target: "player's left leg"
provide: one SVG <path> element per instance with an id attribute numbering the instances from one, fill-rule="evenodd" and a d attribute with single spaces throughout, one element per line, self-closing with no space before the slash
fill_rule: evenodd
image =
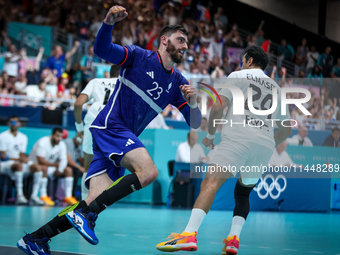
<path id="1" fill-rule="evenodd" d="M 231 228 L 230 232 L 227 237 L 227 238 L 222 241 L 226 244 L 225 245 L 222 250 L 222 254 L 228 254 L 233 255 L 238 254 L 239 244 L 239 240 L 242 229 L 249 213 L 250 206 L 249 201 L 249 196 L 251 192 L 256 185 L 259 179 L 262 175 L 262 169 L 259 168 L 262 166 L 266 166 L 268 163 L 273 151 L 271 148 L 269 148 L 253 144 L 250 145 L 247 145 L 251 148 L 251 155 L 248 160 L 244 164 L 244 166 L 254 167 L 258 167 L 258 171 L 252 172 L 242 172 L 235 186 L 234 193 L 235 204 Z"/>
<path id="2" fill-rule="evenodd" d="M 17 205 L 23 205 L 28 203 L 28 201 L 25 197 L 23 191 L 23 174 L 22 167 L 23 169 L 23 164 L 18 162 L 14 162 L 16 163 L 12 164 L 11 169 L 13 174 L 11 175 L 14 177 L 16 190 L 17 191 L 16 202 Z"/>
<path id="3" fill-rule="evenodd" d="M 32 175 L 33 173 L 33 178 L 32 193 L 30 197 L 30 205 L 44 205 L 44 202 L 38 197 L 38 193 L 42 176 L 43 176 L 44 167 L 37 164 L 32 164 L 32 162 L 28 162 L 25 166 L 26 169 L 30 169 L 28 170 Z"/>
<path id="4" fill-rule="evenodd" d="M 69 206 L 64 209 L 56 216 L 50 221 L 37 230 L 30 234 L 26 234 L 23 238 L 18 241 L 17 245 L 20 249 L 29 254 L 38 254 L 40 255 L 51 254 L 48 243 L 50 239 L 61 233 L 66 231 L 72 228 L 72 226 L 68 220 L 65 215 L 72 210 L 76 210 L 87 207 L 87 203 L 90 204 L 92 198 L 96 197 L 109 187 L 113 182 L 111 178 L 105 173 L 91 178 L 90 185 L 90 193 L 89 197 L 86 202 L 83 200 L 71 206 Z"/>

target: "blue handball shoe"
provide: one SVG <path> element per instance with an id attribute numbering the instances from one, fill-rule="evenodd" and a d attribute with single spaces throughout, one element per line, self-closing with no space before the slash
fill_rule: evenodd
<path id="1" fill-rule="evenodd" d="M 33 239 L 30 234 L 27 234 L 17 242 L 17 247 L 23 251 L 27 254 L 34 255 L 51 255 L 49 244 L 47 243 L 51 240 L 47 237 L 40 239 Z"/>
<path id="2" fill-rule="evenodd" d="M 82 212 L 82 209 L 78 209 L 70 212 L 66 214 L 67 219 L 68 219 L 71 224 L 90 244 L 97 245 L 99 241 L 94 232 L 95 222 L 99 214 L 91 212 L 87 213 Z"/>

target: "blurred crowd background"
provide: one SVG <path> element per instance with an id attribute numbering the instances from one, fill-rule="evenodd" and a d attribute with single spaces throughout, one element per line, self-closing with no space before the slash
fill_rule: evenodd
<path id="1" fill-rule="evenodd" d="M 305 106 L 313 115 L 307 117 L 298 108 L 290 107 L 290 116 L 311 129 L 329 129 L 340 121 L 339 105 L 340 101 L 340 56 L 333 55 L 331 46 L 317 48 L 318 43 L 306 40 L 302 34 L 298 45 L 283 38 L 275 42 L 266 36 L 266 19 L 259 22 L 255 31 L 247 31 L 237 25 L 237 20 L 229 21 L 224 9 L 210 2 L 204 5 L 197 1 L 185 0 L 142 0 L 138 1 L 126 0 L 114 1 L 110 0 L 98 1 L 91 0 L 75 1 L 49 1 L 0 1 L 0 106 L 11 106 L 45 107 L 51 110 L 62 107 L 72 109 L 72 104 L 89 80 L 95 77 L 109 77 L 109 64 L 93 54 L 93 44 L 108 9 L 115 4 L 123 5 L 129 12 L 128 17 L 115 25 L 112 34 L 112 41 L 117 44 L 124 45 L 134 44 L 149 50 L 157 50 L 157 34 L 164 25 L 182 24 L 189 33 L 189 43 L 184 62 L 176 67 L 189 79 L 202 79 L 209 84 L 213 84 L 211 79 L 226 77 L 232 72 L 240 69 L 242 52 L 249 45 L 260 45 L 268 54 L 271 63 L 266 70 L 267 75 L 276 80 L 280 86 L 301 86 L 310 90 L 312 98 Z M 53 33 L 50 49 L 44 48 L 43 37 L 30 43 L 29 31 L 22 30 L 19 37 L 11 37 L 11 24 L 17 24 L 15 22 L 52 27 Z M 175 109 L 168 109 L 164 116 L 182 121 Z M 303 98 L 304 94 L 292 93 L 287 96 L 293 98 Z M 212 106 L 212 100 L 208 100 L 208 108 Z"/>

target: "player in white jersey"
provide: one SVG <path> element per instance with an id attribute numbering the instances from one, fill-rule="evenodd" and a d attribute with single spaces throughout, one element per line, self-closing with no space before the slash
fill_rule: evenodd
<path id="1" fill-rule="evenodd" d="M 90 81 L 86 86 L 77 99 L 74 106 L 74 114 L 76 122 L 77 136 L 79 137 L 83 137 L 83 147 L 84 157 L 85 171 L 83 174 L 81 190 L 82 194 L 82 199 L 86 198 L 88 194 L 88 190 L 84 185 L 86 176 L 91 162 L 93 158 L 92 140 L 92 136 L 89 129 L 92 123 L 100 111 L 103 109 L 114 90 L 116 82 L 120 72 L 121 66 L 117 65 L 112 65 L 110 71 L 110 78 L 97 78 Z M 93 100 L 92 104 L 88 110 L 85 116 L 84 121 L 84 125 L 82 119 L 82 112 L 83 104 L 92 100 Z"/>
<path id="2" fill-rule="evenodd" d="M 47 171 L 45 172 L 41 181 L 40 192 L 40 199 L 45 202 L 45 204 L 50 206 L 54 206 L 54 203 L 47 194 L 47 190 L 48 178 L 58 177 L 65 176 L 65 197 L 64 202 L 69 204 L 73 204 L 79 202 L 72 196 L 73 180 L 73 169 L 67 166 L 67 151 L 65 143 L 62 140 L 63 132 L 61 128 L 54 128 L 51 136 L 46 136 L 39 139 L 34 145 L 28 158 L 35 163 L 43 166 Z"/>
<path id="3" fill-rule="evenodd" d="M 274 93 L 277 93 L 278 106 L 280 106 L 280 98 L 281 92 L 279 86 L 263 72 L 268 63 L 268 57 L 261 47 L 251 46 L 244 51 L 242 70 L 231 73 L 226 80 L 226 85 L 233 85 L 240 94 L 236 95 L 234 87 L 223 88 L 219 93 L 221 104 L 214 105 L 210 113 L 207 137 L 203 139 L 203 144 L 208 147 L 214 148 L 213 140 L 217 127 L 216 123 L 223 123 L 221 141 L 215 154 L 210 162 L 209 169 L 214 170 L 207 173 L 201 185 L 201 190 L 196 202 L 186 229 L 180 234 L 171 235 L 172 239 L 158 244 L 156 248 L 162 251 L 177 251 L 181 250 L 192 251 L 197 251 L 197 242 L 196 238 L 197 232 L 204 218 L 210 209 L 217 192 L 224 183 L 231 177 L 236 175 L 239 170 L 240 176 L 236 184 L 234 193 L 235 201 L 234 215 L 230 232 L 227 238 L 223 240 L 225 244 L 222 250 L 222 254 L 237 254 L 239 246 L 239 237 L 249 211 L 249 195 L 263 173 L 261 168 L 258 172 L 248 172 L 242 171 L 248 166 L 266 166 L 273 152 L 274 146 L 283 142 L 291 133 L 291 128 L 282 126 L 290 126 L 289 121 L 281 122 L 289 118 L 289 114 L 283 116 L 279 107 L 270 115 L 255 115 L 251 105 L 256 109 L 263 110 L 272 109 Z M 241 102 L 237 109 L 244 108 L 244 114 L 233 115 L 235 101 Z M 248 107 L 248 88 L 252 88 L 252 99 Z M 224 109 L 228 106 L 230 101 L 230 105 L 225 119 L 222 119 Z M 277 123 L 278 129 L 274 136 L 273 122 Z"/>
<path id="4" fill-rule="evenodd" d="M 0 169 L 0 173 L 6 174 L 10 176 L 10 178 L 14 180 L 17 192 L 16 204 L 26 204 L 28 202 L 23 193 L 23 181 L 24 175 L 29 175 L 27 174 L 33 173 L 33 191 L 30 200 L 31 204 L 39 205 L 43 204 L 38 197 L 34 195 L 34 191 L 39 188 L 41 178 L 43 174 L 42 169 L 39 165 L 35 164 L 31 161 L 29 161 L 25 153 L 26 153 L 27 146 L 28 140 L 27 136 L 19 131 L 18 130 L 21 124 L 17 116 L 11 116 L 9 120 L 10 129 L 1 133 L 0 136 L 0 152 L 1 156 Z"/>

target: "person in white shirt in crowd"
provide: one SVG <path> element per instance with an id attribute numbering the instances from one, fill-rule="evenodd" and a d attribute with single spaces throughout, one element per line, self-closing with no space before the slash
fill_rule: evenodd
<path id="1" fill-rule="evenodd" d="M 17 52 L 17 49 L 15 45 L 13 44 L 9 46 L 9 51 L 4 53 L 5 60 L 3 68 L 3 71 L 7 73 L 10 77 L 14 77 L 14 78 L 18 76 L 18 62 L 23 58 L 21 54 Z"/>
<path id="2" fill-rule="evenodd" d="M 312 147 L 313 145 L 312 141 L 307 137 L 308 135 L 308 130 L 305 126 L 301 125 L 299 129 L 298 134 L 295 135 L 290 138 L 287 139 L 287 143 L 290 145 L 301 145 L 303 146 Z"/>
<path id="3" fill-rule="evenodd" d="M 86 86 L 77 99 L 74 105 L 74 114 L 76 122 L 75 124 L 77 132 L 77 136 L 82 137 L 83 135 L 83 141 L 84 163 L 85 169 L 83 174 L 81 190 L 82 194 L 82 199 L 87 198 L 88 194 L 88 190 L 85 186 L 85 179 L 91 162 L 93 158 L 92 139 L 91 133 L 89 129 L 91 124 L 99 113 L 105 106 L 114 90 L 121 67 L 118 65 L 112 65 L 110 71 L 110 78 L 99 78 L 91 80 Z M 91 107 L 88 110 L 83 123 L 82 119 L 82 115 L 83 105 L 93 99 Z"/>
<path id="4" fill-rule="evenodd" d="M 268 164 L 271 166 L 283 166 L 281 167 L 287 166 L 289 167 L 297 165 L 292 161 L 292 160 L 286 151 L 287 143 L 286 141 L 285 141 L 275 147 L 274 152 L 271 157 Z"/>
<path id="5" fill-rule="evenodd" d="M 198 163 L 205 162 L 206 158 L 206 156 L 201 145 L 197 144 L 198 136 L 196 132 L 192 130 L 188 133 L 187 137 L 187 141 L 182 143 L 178 146 L 175 160 L 176 162 L 193 163 Z"/>
<path id="6" fill-rule="evenodd" d="M 317 52 L 315 46 L 313 45 L 312 44 L 311 49 L 307 54 L 307 60 L 306 73 L 307 75 L 312 72 L 313 67 L 316 65 L 319 57 L 319 52 Z"/>
<path id="7" fill-rule="evenodd" d="M 63 133 L 61 128 L 57 127 L 53 129 L 51 136 L 46 136 L 39 139 L 34 145 L 28 158 L 35 163 L 43 166 L 47 171 L 45 172 L 41 181 L 40 190 L 40 199 L 45 202 L 46 205 L 50 206 L 54 206 L 55 203 L 50 198 L 47 194 L 47 190 L 48 178 L 59 177 L 65 176 L 65 197 L 64 202 L 68 204 L 73 204 L 79 202 L 72 196 L 73 178 L 73 172 L 72 168 L 68 167 L 66 146 L 64 141 L 62 141 Z"/>
<path id="8" fill-rule="evenodd" d="M 27 80 L 26 76 L 22 73 L 20 73 L 18 77 L 18 79 L 14 84 L 16 92 L 16 94 L 25 94 L 25 89 L 27 85 Z"/>
<path id="9" fill-rule="evenodd" d="M 27 136 L 19 131 L 18 130 L 21 124 L 17 116 L 10 116 L 9 123 L 10 129 L 1 133 L 0 136 L 0 152 L 1 156 L 0 169 L 0 173 L 8 174 L 10 178 L 14 180 L 17 193 L 16 204 L 27 204 L 27 200 L 24 195 L 23 190 L 23 178 L 25 174 L 33 173 L 33 187 L 32 194 L 30 198 L 30 204 L 41 205 L 43 204 L 37 196 L 37 194 L 43 173 L 41 167 L 29 160 L 25 153 L 26 153 L 27 146 L 28 140 Z"/>
<path id="10" fill-rule="evenodd" d="M 74 138 L 71 138 L 64 140 L 67 150 L 68 166 L 72 168 L 73 170 L 73 178 L 74 176 L 73 187 L 72 196 L 75 197 L 75 194 L 79 177 L 81 177 L 84 172 L 85 172 L 84 165 L 84 159 L 82 155 L 82 149 L 81 147 L 83 139 L 83 135 L 79 136 L 75 136 Z"/>

